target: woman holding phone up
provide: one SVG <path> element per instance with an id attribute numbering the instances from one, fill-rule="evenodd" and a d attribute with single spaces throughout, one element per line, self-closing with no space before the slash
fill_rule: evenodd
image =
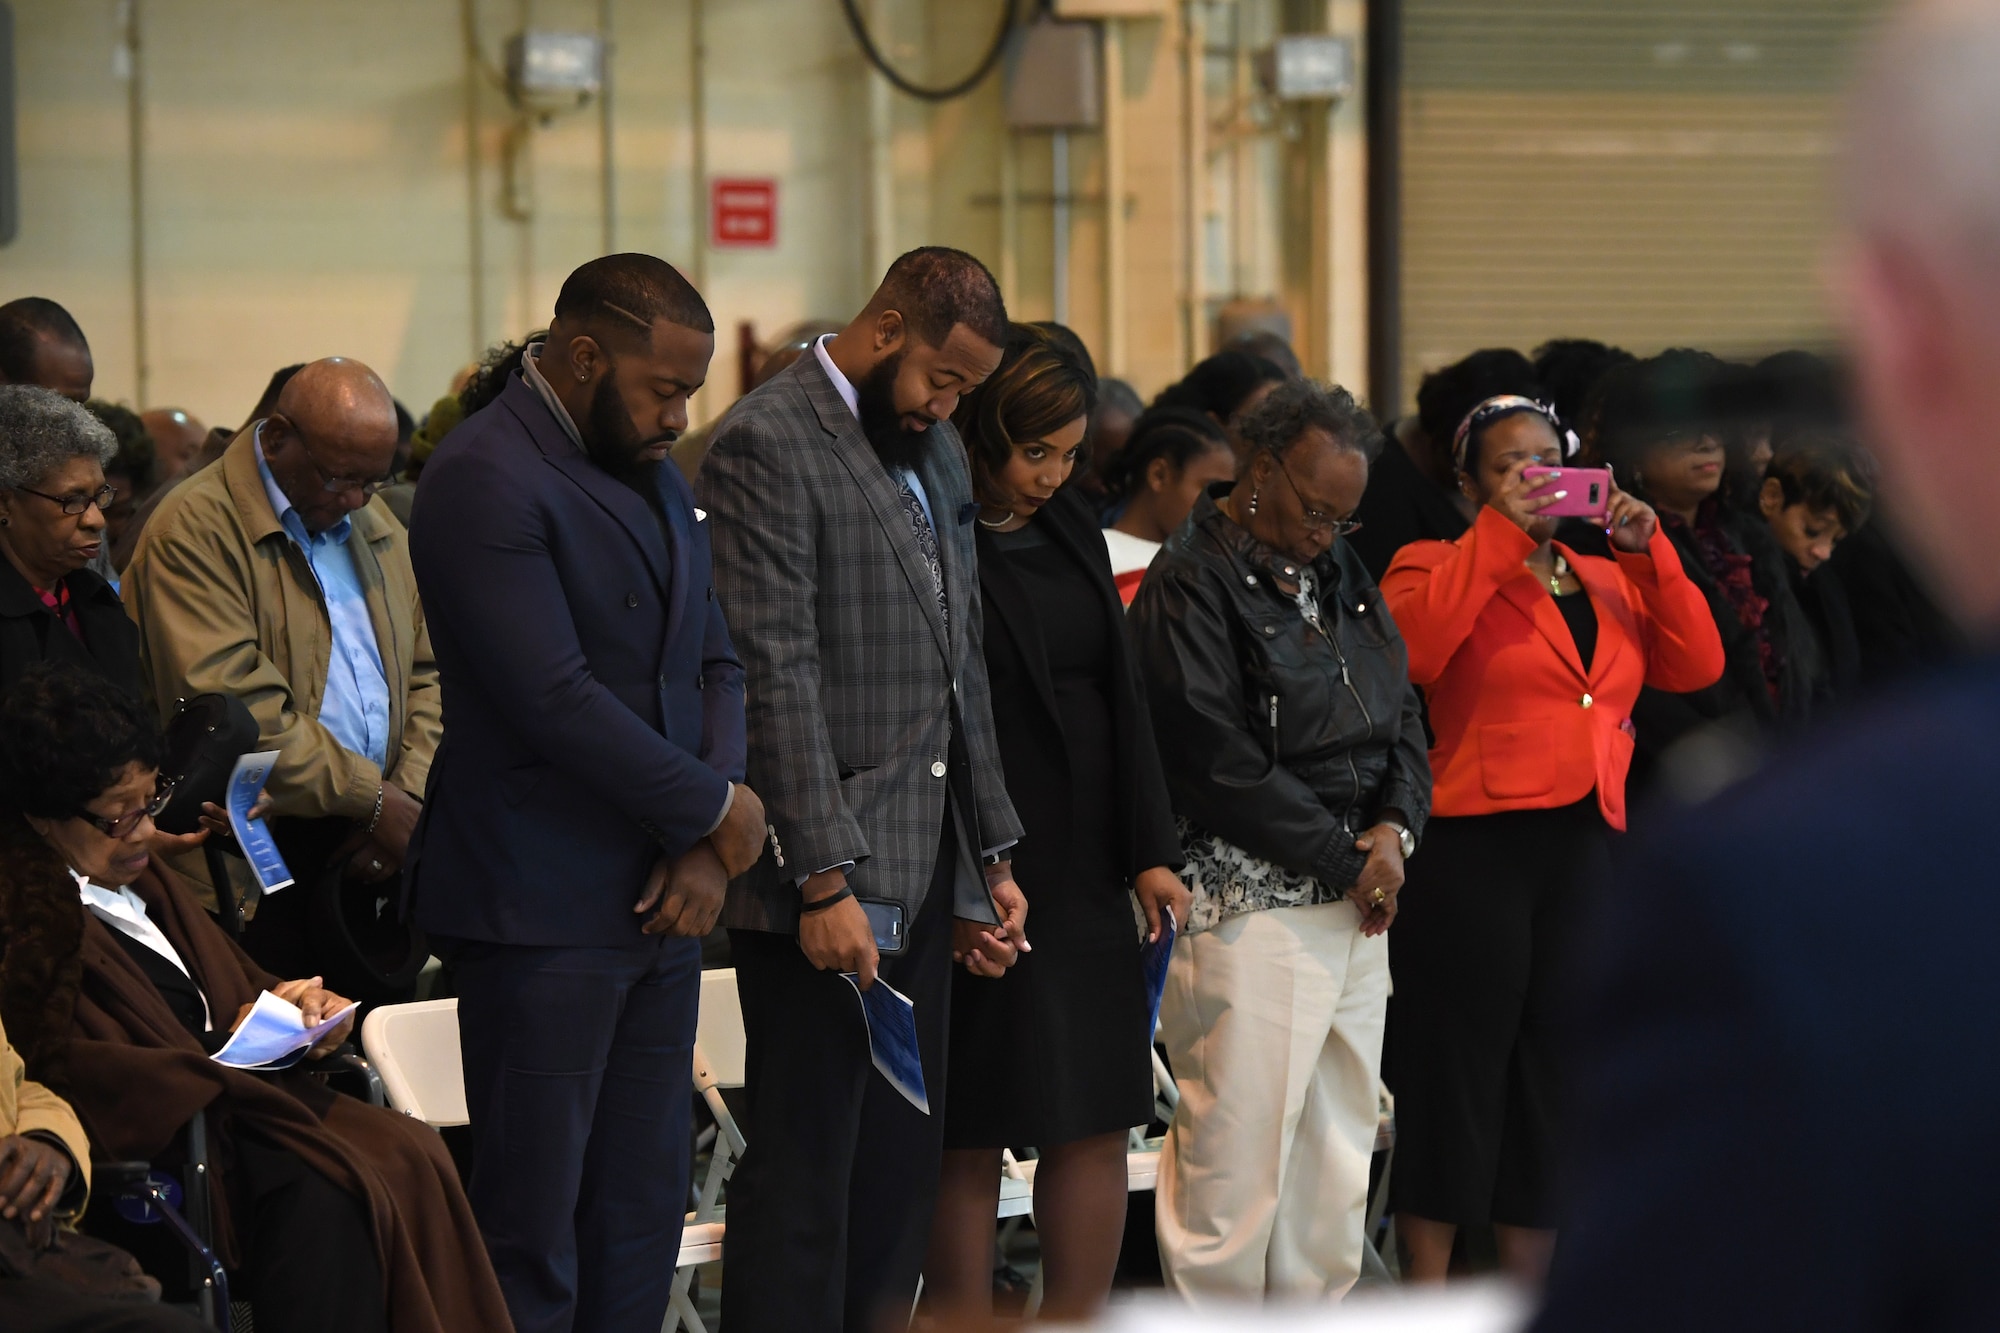
<path id="1" fill-rule="evenodd" d="M 1385 1041 L 1384 1078 L 1397 1100 L 1398 1150 L 1390 1194 L 1413 1280 L 1443 1280 L 1457 1227 L 1493 1223 L 1503 1264 L 1522 1277 L 1538 1280 L 1552 1247 L 1558 1073 L 1552 1039 L 1571 931 L 1590 893 L 1608 877 L 1607 832 L 1625 828 L 1625 782 L 1633 751 L 1632 707 L 1643 684 L 1675 692 L 1705 688 L 1722 674 L 1724 653 L 1705 599 L 1686 575 L 1653 510 L 1609 483 L 1603 519 L 1614 558 L 1582 556 L 1553 540 L 1567 486 L 1524 473 L 1561 464 L 1564 433 L 1552 410 L 1528 398 L 1505 396 L 1482 401 L 1459 427 L 1452 447 L 1461 489 L 1481 509 L 1470 531 L 1456 541 L 1417 542 L 1399 553 L 1382 580 L 1385 599 L 1409 646 L 1411 678 L 1426 691 L 1433 733 L 1434 811 L 1422 856 L 1411 860 L 1390 955 L 1395 982 Z"/>

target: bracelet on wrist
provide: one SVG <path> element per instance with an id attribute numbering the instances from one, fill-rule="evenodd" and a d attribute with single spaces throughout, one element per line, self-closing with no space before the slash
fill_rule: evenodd
<path id="1" fill-rule="evenodd" d="M 840 889 L 825 897 L 813 901 L 801 903 L 799 910 L 802 915 L 820 912 L 854 896 L 850 886 L 844 885 Z"/>
<path id="2" fill-rule="evenodd" d="M 373 811 L 365 831 L 367 835 L 372 835 L 376 830 L 384 810 L 386 794 L 386 785 L 378 786 L 378 791 L 374 802 Z"/>

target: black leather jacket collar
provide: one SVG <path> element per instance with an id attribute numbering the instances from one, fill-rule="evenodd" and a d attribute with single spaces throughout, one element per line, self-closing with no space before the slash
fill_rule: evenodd
<path id="1" fill-rule="evenodd" d="M 1199 498 L 1189 522 L 1170 539 L 1144 581 L 1132 611 L 1163 761 L 1177 813 L 1259 857 L 1342 888 L 1352 884 L 1364 861 L 1352 839 L 1390 807 L 1404 812 L 1419 835 L 1430 805 L 1430 775 L 1418 697 L 1408 678 L 1406 649 L 1374 583 L 1346 543 L 1339 543 L 1313 563 L 1321 629 L 1308 623 L 1294 597 L 1277 584 L 1298 582 L 1299 563 L 1263 545 L 1216 508 L 1218 489 Z"/>

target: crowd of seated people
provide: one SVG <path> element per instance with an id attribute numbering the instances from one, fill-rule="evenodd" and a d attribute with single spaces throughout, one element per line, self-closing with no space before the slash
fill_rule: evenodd
<path id="1" fill-rule="evenodd" d="M 1559 1236 L 1562 979 L 1616 834 L 1655 791 L 1701 795 L 1875 688 L 1957 652 L 1961 642 L 1900 557 L 1830 361 L 1793 351 L 1747 366 L 1681 348 L 1644 358 L 1584 338 L 1478 351 L 1424 376 L 1412 415 L 1378 422 L 1341 389 L 1308 382 L 1278 342 L 1232 343 L 1145 402 L 1061 326 L 1011 324 L 954 417 L 969 484 L 999 760 L 1026 833 L 1014 866 L 1040 923 L 1038 958 L 957 978 L 939 1219 L 926 1262 L 933 1311 L 984 1313 L 999 1149 L 1034 1150 L 1051 1311 L 1088 1317 L 1107 1296 L 1124 1227 L 1124 1132 L 1150 1115 L 1138 951 L 1169 916 L 1178 934 L 1159 1030 L 1181 1097 L 1162 1165 L 1158 1229 L 1167 1283 L 1190 1296 L 1340 1295 L 1359 1275 L 1378 1076 L 1396 1097 L 1403 1135 L 1391 1194 L 1406 1276 L 1443 1279 L 1460 1232 L 1492 1229 L 1504 1265 L 1535 1278 Z M 323 939 L 326 918 L 365 904 L 422 957 L 422 936 L 387 919 L 446 724 L 408 537 L 428 461 L 460 424 L 505 409 L 545 331 L 497 347 L 416 422 L 365 366 L 337 358 L 279 370 L 240 428 L 210 430 L 178 408 L 139 412 L 94 398 L 88 341 L 58 304 L 29 297 L 0 307 L 0 1012 L 0 1153 L 31 1157 L 47 1191 L 21 1217 L 79 1221 L 90 1157 L 175 1160 L 195 1112 L 208 1111 L 220 1157 L 216 1246 L 263 1329 L 502 1329 L 510 1316 L 460 1177 L 434 1133 L 329 1090 L 315 1064 L 352 1035 L 342 1026 L 295 1072 L 247 1073 L 209 1059 L 263 990 L 317 1013 L 410 996 L 409 980 Z M 207 855 L 230 835 L 212 806 L 193 833 L 155 827 L 174 794 L 160 738 L 182 700 L 205 693 L 238 699 L 281 760 L 265 803 L 299 887 L 262 898 L 237 858 Z M 1521 473 L 1530 466 L 1611 468 L 1613 498 L 1595 521 L 1548 517 Z M 0 1279 L 0 1298 L 50 1319 L 80 1296 L 50 1279 Z M 818 334 L 768 359 L 759 386 L 832 364 Z M 695 487 L 724 419 L 672 454 Z M 249 926 L 217 913 L 244 896 Z M 1027 1032 L 1019 1061 L 993 1058 Z"/>

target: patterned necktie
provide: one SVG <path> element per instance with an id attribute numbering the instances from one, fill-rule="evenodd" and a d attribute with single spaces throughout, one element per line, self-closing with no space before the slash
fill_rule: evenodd
<path id="1" fill-rule="evenodd" d="M 948 631 L 950 622 L 937 538 L 920 500 L 906 476 L 898 473 L 900 499 L 932 578 L 940 617 Z"/>

